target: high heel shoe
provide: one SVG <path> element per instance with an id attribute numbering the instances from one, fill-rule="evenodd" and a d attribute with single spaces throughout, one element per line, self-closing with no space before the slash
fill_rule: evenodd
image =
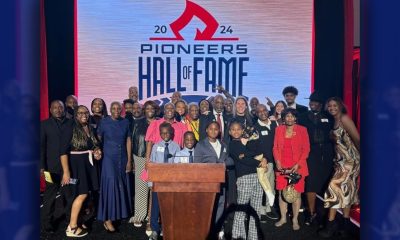
<path id="1" fill-rule="evenodd" d="M 118 231 L 116 229 L 112 230 L 111 230 L 107 227 L 106 223 L 103 223 L 103 226 L 107 233 L 114 233 Z"/>
<path id="2" fill-rule="evenodd" d="M 77 226 L 73 228 L 71 228 L 68 224 L 68 226 L 65 232 L 66 232 L 66 236 L 69 237 L 79 238 L 88 235 L 88 232 L 84 229 L 80 228 Z M 79 232 L 77 231 L 80 230 Z"/>

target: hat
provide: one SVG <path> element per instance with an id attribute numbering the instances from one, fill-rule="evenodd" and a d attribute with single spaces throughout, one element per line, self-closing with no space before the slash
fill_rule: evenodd
<path id="1" fill-rule="evenodd" d="M 314 101 L 322 103 L 326 102 L 325 101 L 321 94 L 317 91 L 313 91 L 315 92 L 311 93 L 309 98 L 308 98 L 310 101 Z"/>

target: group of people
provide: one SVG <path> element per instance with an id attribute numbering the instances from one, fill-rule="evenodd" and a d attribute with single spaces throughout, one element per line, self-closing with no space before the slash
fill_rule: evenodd
<path id="1" fill-rule="evenodd" d="M 76 96 L 68 96 L 65 104 L 59 100 L 52 101 L 50 108 L 51 117 L 41 123 L 41 173 L 51 175 L 46 177 L 46 187 L 42 212 L 42 225 L 46 231 L 52 231 L 55 195 L 59 191 L 66 200 L 65 209 L 69 223 L 65 234 L 73 238 L 88 235 L 85 214 L 95 209 L 97 220 L 102 221 L 106 231 L 115 233 L 114 221 L 126 218 L 137 228 L 148 222 L 147 230 L 151 239 L 157 239 L 162 232 L 157 194 L 151 190 L 153 185 L 144 178 L 148 162 L 167 163 L 225 163 L 227 177 L 215 202 L 212 230 L 219 239 L 224 239 L 224 229 L 214 229 L 228 208 L 239 208 L 244 205 L 257 214 L 250 214 L 248 232 L 245 226 L 247 211 L 238 210 L 233 213 L 232 239 L 262 239 L 261 232 L 256 226 L 256 220 L 265 217 L 278 220 L 274 225 L 279 228 L 288 222 L 288 204 L 292 205 L 291 218 L 294 232 L 300 229 L 298 218 L 303 193 L 306 200 L 306 226 L 316 222 L 316 194 L 324 194 L 324 206 L 329 209 L 327 225 L 319 233 L 321 237 L 330 237 L 338 231 L 344 232 L 349 223 L 350 207 L 358 202 L 359 149 L 360 143 L 359 134 L 342 101 L 337 96 L 326 100 L 316 91 L 309 96 L 309 108 L 294 102 L 299 91 L 293 86 L 285 87 L 282 92 L 284 99 L 274 103 L 267 97 L 265 106 L 255 96 L 248 101 L 244 96 L 233 97 L 223 87 L 219 86 L 217 95 L 196 103 L 186 103 L 178 91 L 173 94 L 170 102 L 162 106 L 153 101 L 139 102 L 137 87 L 129 88 L 129 97 L 122 102 L 111 102 L 109 116 L 104 99 L 94 98 L 89 109 L 85 106 L 79 105 Z M 274 197 L 276 189 L 280 215 L 275 210 L 274 202 L 263 187 L 258 172 L 262 168 Z M 336 212 L 339 208 L 343 209 L 344 221 L 336 221 Z M 297 181 L 291 181 L 294 175 Z"/>

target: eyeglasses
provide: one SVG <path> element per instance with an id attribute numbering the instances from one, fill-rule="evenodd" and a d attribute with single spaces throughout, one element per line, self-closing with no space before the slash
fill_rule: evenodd
<path id="1" fill-rule="evenodd" d="M 89 115 L 89 112 L 77 112 L 77 115 Z"/>

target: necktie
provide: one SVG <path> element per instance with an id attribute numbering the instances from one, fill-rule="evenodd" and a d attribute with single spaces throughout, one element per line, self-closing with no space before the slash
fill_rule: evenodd
<path id="1" fill-rule="evenodd" d="M 164 163 L 168 163 L 168 159 L 169 151 L 168 147 L 169 143 L 165 143 L 164 156 Z"/>
<path id="2" fill-rule="evenodd" d="M 193 163 L 193 151 L 189 151 L 189 155 L 190 153 L 189 158 L 189 163 Z"/>
<path id="3" fill-rule="evenodd" d="M 220 113 L 217 113 L 217 121 L 220 127 L 219 131 L 220 129 L 220 138 L 222 141 L 223 137 L 222 127 L 221 114 Z"/>

